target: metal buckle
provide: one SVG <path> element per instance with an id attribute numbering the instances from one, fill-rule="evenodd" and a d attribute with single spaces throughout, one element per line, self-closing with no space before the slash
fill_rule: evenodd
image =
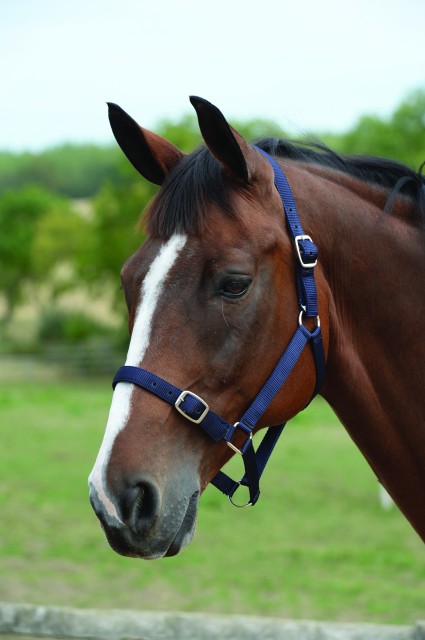
<path id="1" fill-rule="evenodd" d="M 242 451 L 235 446 L 231 441 L 226 441 L 226 444 L 236 453 L 240 455 L 243 455 Z M 252 432 L 250 432 L 248 437 L 243 446 L 245 446 L 245 445 L 248 440 L 252 440 Z M 236 422 L 234 425 L 235 428 L 238 428 L 240 422 Z M 245 433 L 247 432 L 242 429 L 241 430 Z"/>
<path id="2" fill-rule="evenodd" d="M 206 416 L 209 411 L 209 407 L 207 403 L 201 398 L 194 393 L 185 389 L 179 396 L 176 401 L 174 405 L 178 412 L 182 414 L 185 418 L 194 423 L 199 424 Z M 184 409 L 181 409 L 180 406 L 184 401 L 187 396 L 190 396 L 201 402 L 205 408 L 199 418 L 193 418 L 184 411 Z"/>
<path id="3" fill-rule="evenodd" d="M 299 242 L 303 240 L 308 240 L 313 243 L 313 242 L 310 236 L 306 235 L 297 235 L 294 240 L 298 258 L 300 263 L 303 268 L 314 268 L 317 264 L 317 258 L 314 262 L 310 263 L 305 263 L 302 258 L 300 249 Z"/>

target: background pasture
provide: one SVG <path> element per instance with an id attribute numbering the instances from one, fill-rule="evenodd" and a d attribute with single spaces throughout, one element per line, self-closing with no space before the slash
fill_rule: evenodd
<path id="1" fill-rule="evenodd" d="M 153 562 L 122 558 L 111 552 L 88 502 L 87 477 L 96 456 L 105 425 L 110 397 L 109 381 L 63 381 L 14 383 L 3 378 L 0 393 L 3 445 L 0 451 L 1 485 L 0 600 L 87 607 L 244 613 L 324 620 L 374 621 L 382 623 L 412 623 L 424 616 L 425 572 L 423 544 L 396 508 L 384 512 L 378 502 L 378 482 L 330 410 L 320 399 L 290 423 L 269 465 L 262 484 L 262 498 L 254 509 L 233 510 L 223 496 L 211 487 L 202 497 L 197 535 L 189 548 L 179 557 Z"/>

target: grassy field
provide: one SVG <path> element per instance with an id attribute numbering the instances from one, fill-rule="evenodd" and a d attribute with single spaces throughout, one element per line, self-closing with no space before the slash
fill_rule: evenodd
<path id="1" fill-rule="evenodd" d="M 198 530 L 192 545 L 179 557 L 152 562 L 121 558 L 110 550 L 88 502 L 87 479 L 103 435 L 111 394 L 109 382 L 59 382 L 42 383 L 2 383 L 0 394 L 0 429 L 2 446 L 0 453 L 0 600 L 101 608 L 165 609 L 275 615 L 284 617 L 408 624 L 425 617 L 425 547 L 396 508 L 387 513 L 378 505 L 378 482 L 327 406 L 320 400 L 289 424 L 262 481 L 262 500 L 252 509 L 234 510 L 219 492 L 209 488 L 201 500 Z"/>

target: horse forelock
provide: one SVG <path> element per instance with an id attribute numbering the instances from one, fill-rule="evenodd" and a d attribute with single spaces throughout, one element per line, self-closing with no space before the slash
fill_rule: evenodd
<path id="1" fill-rule="evenodd" d="M 185 157 L 173 170 L 166 179 L 144 215 L 147 233 L 151 236 L 166 239 L 175 234 L 197 234 L 207 227 L 209 212 L 211 205 L 215 205 L 230 217 L 234 217 L 237 213 L 232 205 L 231 192 L 235 187 L 227 177 L 221 165 L 206 147 L 201 147 L 191 154 Z"/>

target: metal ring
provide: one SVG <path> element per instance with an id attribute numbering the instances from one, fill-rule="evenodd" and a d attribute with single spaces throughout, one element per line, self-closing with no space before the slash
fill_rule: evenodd
<path id="1" fill-rule="evenodd" d="M 238 485 L 235 490 L 232 494 L 227 496 L 229 501 L 232 505 L 233 506 L 237 508 L 244 508 L 250 506 L 252 506 L 252 502 L 248 502 L 244 504 L 238 504 L 233 501 L 233 499 L 232 499 L 234 494 L 241 485 L 241 484 L 240 480 L 237 484 Z"/>
<path id="2" fill-rule="evenodd" d="M 300 327 L 303 323 L 302 321 L 303 317 L 303 314 L 306 312 L 302 309 L 299 314 L 298 320 L 298 324 Z M 320 318 L 318 314 L 315 318 L 316 320 L 316 327 L 319 327 L 319 329 L 321 325 L 320 322 Z"/>

